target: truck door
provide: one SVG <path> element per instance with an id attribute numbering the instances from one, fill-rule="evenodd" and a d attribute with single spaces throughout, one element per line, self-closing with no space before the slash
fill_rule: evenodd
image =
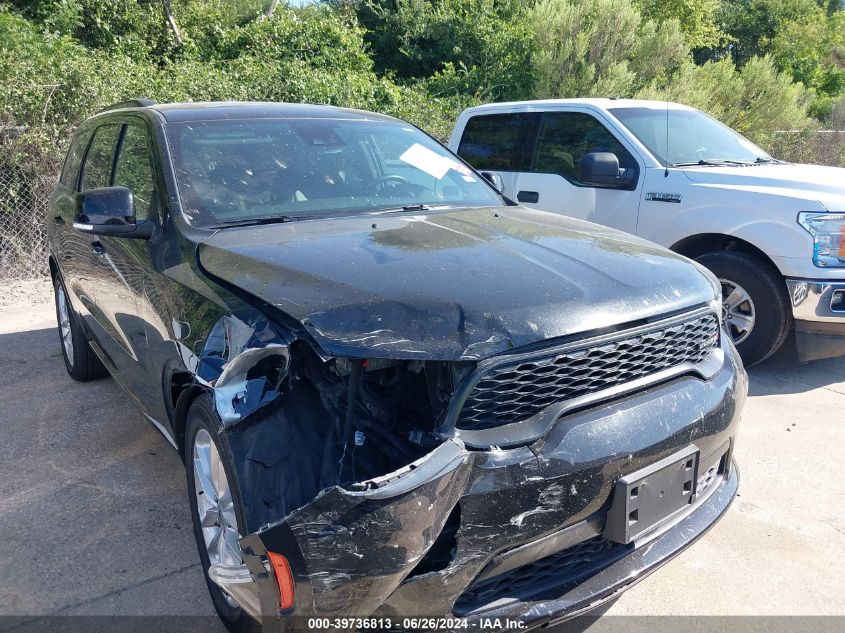
<path id="1" fill-rule="evenodd" d="M 517 112 L 473 116 L 466 122 L 456 153 L 481 172 L 500 176 L 503 184 L 503 193 L 513 200 L 517 199 L 517 180 L 521 172 L 530 171 L 533 150 L 539 123 L 542 115 L 535 112 Z"/>
<path id="2" fill-rule="evenodd" d="M 516 200 L 524 205 L 598 223 L 632 233 L 636 233 L 641 183 L 640 174 L 644 169 L 630 150 L 596 117 L 586 112 L 562 111 L 550 111 L 542 114 L 530 170 L 519 173 L 515 182 Z M 610 152 L 617 156 L 621 168 L 627 171 L 617 187 L 599 187 L 586 184 L 580 179 L 580 164 L 585 155 L 594 152 Z"/>

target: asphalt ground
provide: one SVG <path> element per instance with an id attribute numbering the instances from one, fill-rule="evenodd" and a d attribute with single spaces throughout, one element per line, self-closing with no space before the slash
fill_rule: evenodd
<path id="1" fill-rule="evenodd" d="M 59 616 L 213 616 L 191 529 L 183 468 L 175 451 L 144 418 L 110 378 L 80 385 L 68 378 L 61 359 L 52 303 L 0 310 L 0 629 L 18 629 L 30 622 L 63 622 Z M 773 358 L 750 371 L 750 390 L 735 453 L 741 472 L 740 494 L 722 521 L 686 552 L 628 591 L 606 611 L 607 615 L 695 616 L 700 615 L 845 615 L 845 358 L 798 365 L 791 344 Z M 201 618 L 203 631 L 224 631 L 214 617 Z M 845 630 L 845 619 L 826 620 L 834 629 Z"/>

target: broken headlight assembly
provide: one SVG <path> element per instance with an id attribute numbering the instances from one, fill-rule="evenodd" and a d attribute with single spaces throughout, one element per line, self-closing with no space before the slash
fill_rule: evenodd
<path id="1" fill-rule="evenodd" d="M 343 486 L 368 487 L 368 482 L 412 463 L 428 453 L 444 440 L 434 432 L 445 415 L 455 388 L 473 369 L 475 363 L 456 363 L 412 360 L 332 358 L 324 362 L 313 358 L 299 368 L 300 375 L 316 386 L 325 409 L 335 422 L 324 453 L 336 464 L 337 484 Z"/>
<path id="2" fill-rule="evenodd" d="M 813 261 L 815 266 L 822 268 L 845 266 L 845 213 L 833 213 L 801 212 L 798 216 L 798 223 L 813 236 L 814 243 L 813 250 Z"/>

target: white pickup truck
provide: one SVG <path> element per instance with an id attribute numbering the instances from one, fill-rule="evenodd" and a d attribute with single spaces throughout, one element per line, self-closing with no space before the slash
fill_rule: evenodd
<path id="1" fill-rule="evenodd" d="M 613 99 L 567 99 L 493 104 L 466 109 L 458 119 L 448 146 L 494 182 L 507 196 L 527 206 L 589 220 L 641 236 L 694 259 L 711 270 L 722 283 L 725 325 L 747 365 L 759 362 L 778 350 L 794 327 L 799 358 L 803 361 L 845 354 L 845 169 L 784 163 L 772 157 L 734 131 L 695 109 L 674 103 Z"/>

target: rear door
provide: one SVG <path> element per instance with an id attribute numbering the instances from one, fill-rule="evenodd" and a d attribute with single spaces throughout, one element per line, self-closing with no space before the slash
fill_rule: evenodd
<path id="1" fill-rule="evenodd" d="M 453 147 L 461 157 L 481 172 L 500 176 L 503 183 L 503 194 L 516 201 L 518 197 L 517 183 L 521 172 L 528 172 L 531 168 L 532 157 L 539 124 L 542 114 L 533 112 L 511 112 L 478 115 L 471 117 L 466 123 L 457 148 Z"/>
<path id="2" fill-rule="evenodd" d="M 47 228 L 51 253 L 55 259 L 64 285 L 76 314 L 84 314 L 85 308 L 79 300 L 79 277 L 86 274 L 90 263 L 90 243 L 86 236 L 72 228 L 76 212 L 76 194 L 78 187 L 80 169 L 92 136 L 90 129 L 76 134 L 72 140 L 59 181 L 51 196 L 47 220 Z"/>
<path id="3" fill-rule="evenodd" d="M 100 254 L 98 250 L 100 246 L 99 237 L 71 229 L 72 235 L 70 256 L 70 285 L 80 304 L 78 312 L 85 324 L 86 329 L 95 339 L 103 350 L 109 347 L 106 343 L 114 334 L 109 329 L 109 320 L 103 312 L 103 306 L 108 291 Z M 120 125 L 116 123 L 105 123 L 95 129 L 83 161 L 77 190 L 82 191 L 109 186 L 111 177 L 114 154 L 120 131 Z M 76 212 L 74 204 L 72 213 Z"/>
<path id="4" fill-rule="evenodd" d="M 516 184 L 518 200 L 527 206 L 558 213 L 613 227 L 631 233 L 636 232 L 640 193 L 640 175 L 645 169 L 609 128 L 591 113 L 570 111 L 550 111 L 543 114 L 535 147 L 531 170 L 520 173 Z M 617 156 L 621 168 L 626 170 L 628 181 L 618 187 L 597 187 L 584 183 L 580 176 L 581 162 L 586 155 L 594 152 L 610 152 Z"/>

